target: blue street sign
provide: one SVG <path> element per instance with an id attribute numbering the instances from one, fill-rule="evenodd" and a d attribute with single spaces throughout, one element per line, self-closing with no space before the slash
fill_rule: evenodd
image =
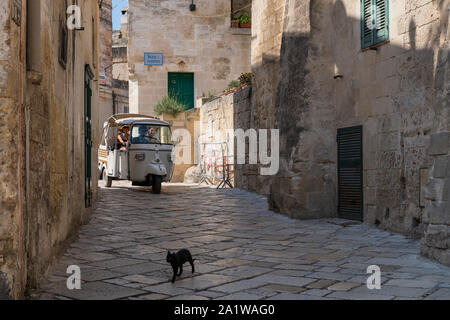
<path id="1" fill-rule="evenodd" d="M 163 54 L 161 53 L 144 53 L 144 65 L 153 66 L 162 66 L 163 64 Z"/>

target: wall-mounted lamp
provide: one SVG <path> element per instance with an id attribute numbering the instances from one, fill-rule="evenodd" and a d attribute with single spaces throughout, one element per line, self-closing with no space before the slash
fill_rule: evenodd
<path id="1" fill-rule="evenodd" d="M 342 79 L 343 77 L 343 76 L 340 72 L 339 68 L 338 68 L 337 64 L 335 64 L 334 69 L 335 69 L 334 72 L 335 76 L 334 74 L 334 79 Z"/>
<path id="2" fill-rule="evenodd" d="M 194 0 L 192 0 L 192 2 L 190 6 L 190 11 L 196 11 L 196 5 L 194 4 Z"/>

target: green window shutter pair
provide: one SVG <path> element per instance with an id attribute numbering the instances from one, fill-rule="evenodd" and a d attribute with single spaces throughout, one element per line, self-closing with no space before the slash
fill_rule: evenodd
<path id="1" fill-rule="evenodd" d="M 363 49 L 382 42 L 389 39 L 389 0 L 361 0 L 361 44 Z"/>

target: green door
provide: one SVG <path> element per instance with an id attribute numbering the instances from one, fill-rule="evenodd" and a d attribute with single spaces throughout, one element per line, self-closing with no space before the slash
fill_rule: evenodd
<path id="1" fill-rule="evenodd" d="M 91 121 L 92 95 L 91 82 L 94 77 L 94 75 L 89 65 L 85 65 L 85 70 L 84 100 L 85 126 L 85 180 L 85 208 L 91 207 L 92 199 L 92 172 L 91 168 L 92 164 L 92 132 Z"/>
<path id="2" fill-rule="evenodd" d="M 173 95 L 177 97 L 178 101 L 186 106 L 186 110 L 193 109 L 194 107 L 194 73 L 169 73 L 168 78 L 169 79 L 168 90 L 169 95 Z"/>

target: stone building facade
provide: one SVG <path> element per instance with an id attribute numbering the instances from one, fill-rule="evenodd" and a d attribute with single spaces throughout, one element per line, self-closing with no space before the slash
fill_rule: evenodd
<path id="1" fill-rule="evenodd" d="M 154 106 L 162 97 L 168 95 L 172 85 L 182 84 L 184 89 L 182 94 L 186 99 L 188 107 L 194 107 L 194 101 L 203 95 L 216 94 L 223 91 L 231 80 L 237 79 L 241 73 L 250 71 L 250 60 L 251 40 L 250 29 L 236 28 L 231 28 L 231 14 L 232 0 L 195 0 L 196 10 L 190 12 L 190 2 L 183 0 L 152 0 L 148 1 L 136 0 L 129 0 L 129 51 L 130 89 L 130 112 L 141 113 L 152 115 Z M 163 54 L 162 65 L 146 65 L 144 59 L 146 53 Z M 245 4 L 249 5 L 252 1 L 248 0 Z M 234 10 L 238 11 L 237 4 L 242 5 L 237 3 Z"/>
<path id="2" fill-rule="evenodd" d="M 112 66 L 114 106 L 115 113 L 129 113 L 129 99 L 128 54 L 128 9 L 124 8 L 121 12 L 121 25 L 120 30 L 113 30 L 112 55 Z"/>
<path id="3" fill-rule="evenodd" d="M 371 1 L 337 0 L 262 0 L 253 2 L 252 60 L 253 86 L 251 121 L 251 128 L 276 128 L 280 130 L 280 172 L 275 176 L 249 175 L 248 189 L 268 195 L 271 208 L 296 218 L 346 217 L 342 208 L 350 203 L 361 208 L 359 219 L 366 223 L 419 238 L 425 235 L 423 253 L 449 264 L 450 231 L 449 189 L 448 164 L 448 132 L 450 128 L 449 105 L 449 0 L 414 0 L 376 1 L 388 7 L 370 7 Z M 383 22 L 388 31 L 384 41 L 364 47 L 362 34 L 371 28 L 364 27 L 361 5 L 368 5 L 366 10 L 377 10 L 387 17 Z M 347 173 L 353 170 L 359 172 L 352 176 Z"/>
<path id="4" fill-rule="evenodd" d="M 99 88 L 100 92 L 99 97 L 99 127 L 103 127 L 104 122 L 114 113 L 113 92 L 113 48 L 112 8 L 112 0 L 104 0 L 101 5 L 99 31 L 99 61 L 100 65 L 99 72 Z"/>
<path id="5" fill-rule="evenodd" d="M 112 21 L 112 4 L 111 0 L 107 0 L 102 3 L 100 14 L 100 34 L 99 38 L 100 60 L 99 85 L 100 89 L 99 122 L 99 127 L 102 128 L 106 120 L 114 114 L 129 112 L 128 75 L 127 50 L 128 43 L 127 34 L 127 9 L 122 10 L 121 30 L 113 30 Z"/>
<path id="6" fill-rule="evenodd" d="M 99 129 L 97 125 L 98 85 L 95 81 L 99 71 L 98 50 L 99 2 L 89 0 L 67 1 L 40 0 L 6 0 L 0 2 L 0 120 L 0 211 L 0 297 L 22 298 L 26 290 L 37 286 L 54 259 L 64 247 L 68 239 L 75 234 L 79 226 L 89 220 L 91 207 L 97 196 L 97 178 L 95 172 L 97 159 L 88 156 L 98 146 Z M 67 6 L 75 3 L 81 8 L 81 29 L 71 30 L 67 28 Z M 89 120 L 89 104 L 91 108 L 91 119 Z"/>
<path id="7" fill-rule="evenodd" d="M 128 73 L 128 8 L 123 8 L 121 16 L 121 26 L 120 30 L 113 30 L 113 42 L 112 46 L 113 50 L 113 78 L 123 81 L 128 81 L 129 78 Z"/>

